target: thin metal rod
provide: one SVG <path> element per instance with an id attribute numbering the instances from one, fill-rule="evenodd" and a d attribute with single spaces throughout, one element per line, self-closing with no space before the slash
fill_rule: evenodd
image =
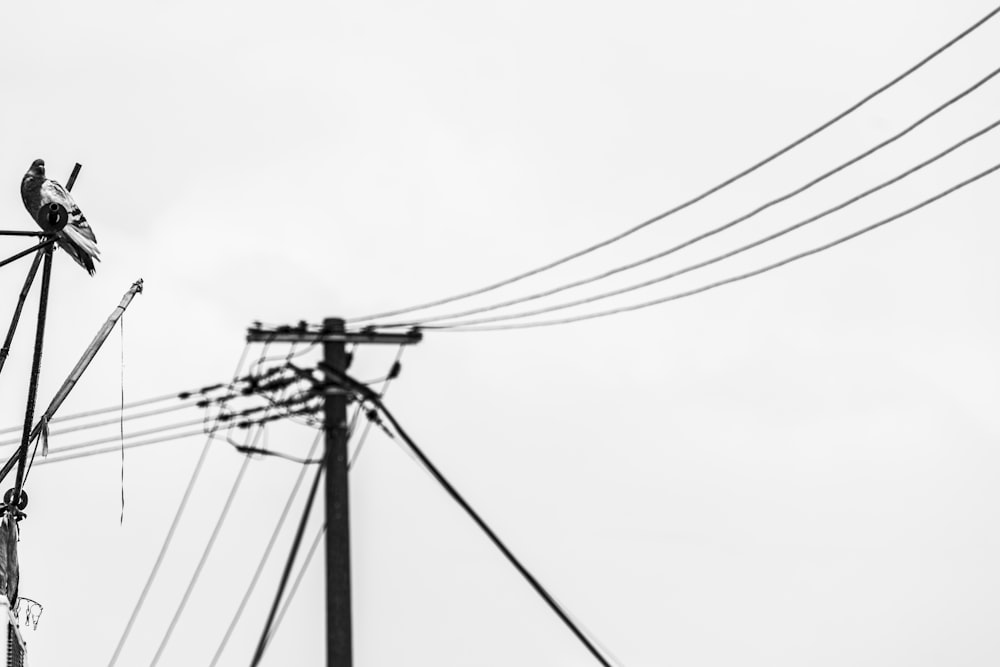
<path id="1" fill-rule="evenodd" d="M 23 236 L 46 237 L 51 236 L 47 232 L 41 231 L 8 230 L 0 230 L 0 236 Z"/>
<path id="2" fill-rule="evenodd" d="M 53 236 L 52 237 L 33 246 L 27 249 L 0 261 L 0 268 L 19 259 L 35 251 L 47 248 L 56 242 L 57 237 Z"/>
<path id="3" fill-rule="evenodd" d="M 5 339 L 2 348 L 0 348 L 0 371 L 1 373 L 9 353 L 12 342 L 26 298 L 37 272 L 38 267 L 42 259 L 42 252 L 36 253 L 36 255 L 27 275 L 23 286 Z"/>
<path id="4" fill-rule="evenodd" d="M 22 445 L 0 469 L 0 483 L 13 468 L 15 461 L 18 462 L 18 484 L 23 483 L 22 470 L 20 464 L 22 457 L 26 456 L 28 445 L 40 435 L 44 424 L 48 422 L 76 384 L 80 377 L 94 357 L 115 324 L 136 294 L 141 292 L 143 282 L 138 279 L 126 293 L 80 359 L 49 405 L 42 417 L 29 432 L 26 426 L 27 440 L 22 439 Z M 47 296 L 48 285 L 47 277 L 50 270 L 52 249 L 46 249 L 46 264 L 43 273 L 43 293 Z M 34 405 L 34 396 L 32 393 L 30 418 L 33 419 Z M 37 370 L 33 368 L 33 377 L 37 376 Z"/>
<path id="5" fill-rule="evenodd" d="M 118 306 L 114 309 L 87 348 L 84 353 L 50 403 L 42 417 L 31 432 L 31 439 L 36 438 L 41 431 L 43 423 L 50 421 L 55 413 L 72 390 L 95 356 L 136 294 L 142 293 L 143 281 L 139 279 L 133 283 L 129 289 L 123 296 Z"/>
<path id="6" fill-rule="evenodd" d="M 21 445 L 18 451 L 16 480 L 14 490 L 14 503 L 19 500 L 22 487 L 28 450 L 31 426 L 33 422 L 43 345 L 52 263 L 52 249 L 51 245 L 43 251 L 44 259 L 34 351 Z"/>
<path id="7" fill-rule="evenodd" d="M 81 163 L 75 163 L 70 176 L 66 184 L 66 190 L 71 191 L 82 167 Z"/>

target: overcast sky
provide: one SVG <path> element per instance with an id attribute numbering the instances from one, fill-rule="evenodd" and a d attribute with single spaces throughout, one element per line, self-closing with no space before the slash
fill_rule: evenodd
<path id="1" fill-rule="evenodd" d="M 701 192 L 808 131 L 908 67 L 993 9 L 991 2 L 620 2 L 156 3 L 96 1 L 4 4 L 0 29 L 0 227 L 33 229 L 17 195 L 20 178 L 35 157 L 63 182 L 76 161 L 84 165 L 74 193 L 97 235 L 103 258 L 91 279 L 60 250 L 55 257 L 39 398 L 41 410 L 126 289 L 140 276 L 147 284 L 65 406 L 67 413 L 133 400 L 227 380 L 233 374 L 248 324 L 362 315 L 475 288 L 606 238 Z M 984 665 L 1000 662 L 1000 483 L 1000 380 L 996 184 L 994 175 L 868 236 L 752 280 L 640 312 L 555 328 L 493 333 L 432 333 L 407 355 L 386 402 L 426 451 L 542 581 L 625 666 Z M 376 432 L 351 473 L 355 665 L 587 666 L 591 658 L 471 523 L 401 449 Z M 27 519 L 21 525 L 21 593 L 45 605 L 37 631 L 26 629 L 31 665 L 107 665 L 162 542 L 205 438 L 193 438 L 125 452 L 125 523 L 119 525 L 121 460 L 115 453 L 36 468 Z M 844 121 L 759 173 L 615 246 L 468 304 L 481 305 L 560 284 L 642 257 L 744 213 L 888 137 L 997 68 L 1000 17 Z M 206 569 L 159 664 L 208 665 L 263 550 L 299 467 L 274 458 L 252 461 Z M 564 296 L 578 296 L 656 276 L 786 226 L 885 180 L 997 119 L 1000 81 L 992 81 L 898 143 L 793 200 L 672 258 Z M 993 165 L 1000 154 L 1000 129 L 882 193 L 732 261 L 600 305 L 628 305 L 752 269 L 861 228 Z M 150 664 L 243 459 L 221 441 L 211 446 L 208 463 L 119 665 Z M 323 665 L 323 574 L 317 557 L 264 661 L 265 665 Z M 220 665 L 248 665 L 293 533 L 290 521 Z M 0 383 L 2 427 L 22 420 L 38 291 L 35 287 Z M 305 457 L 312 432 L 281 423 L 268 430 L 269 445 Z M 0 322 L 13 310 L 28 259 L 0 270 Z M 360 379 L 383 375 L 395 350 L 365 348 L 352 369 Z M 86 433 L 52 437 L 52 447 L 83 441 Z M 31 243 L 6 237 L 4 257 Z"/>

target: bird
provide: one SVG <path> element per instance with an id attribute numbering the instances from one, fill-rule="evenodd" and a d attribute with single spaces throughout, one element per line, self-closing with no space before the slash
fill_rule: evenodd
<path id="1" fill-rule="evenodd" d="M 57 232 L 57 244 L 93 277 L 95 273 L 94 261 L 100 261 L 95 235 L 85 217 L 65 187 L 53 180 L 46 178 L 44 159 L 35 159 L 22 179 L 21 190 L 22 200 L 28 212 L 40 227 L 47 232 Z M 47 212 L 42 212 L 52 203 L 62 206 L 70 216 L 62 230 L 55 230 L 49 225 Z"/>

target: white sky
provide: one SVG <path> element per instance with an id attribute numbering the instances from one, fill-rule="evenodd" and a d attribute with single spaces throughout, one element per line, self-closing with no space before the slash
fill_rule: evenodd
<path id="1" fill-rule="evenodd" d="M 818 124 L 915 62 L 990 10 L 991 2 L 697 3 L 591 2 L 141 3 L 95 2 L 6 3 L 0 21 L 0 209 L 4 228 L 32 229 L 17 192 L 22 173 L 38 157 L 63 181 L 76 160 L 85 165 L 74 192 L 98 237 L 104 260 L 91 280 L 61 252 L 56 256 L 40 391 L 40 411 L 127 287 L 141 275 L 147 287 L 125 316 L 124 384 L 127 401 L 225 380 L 234 370 L 247 324 L 358 315 L 421 301 L 504 277 L 620 231 L 711 186 Z M 428 453 L 538 576 L 626 666 L 983 665 L 1000 661 L 998 413 L 1000 374 L 995 176 L 848 245 L 747 282 L 652 310 L 573 326 L 508 333 L 432 334 L 407 356 L 387 402 Z M 589 656 L 469 521 L 395 444 L 374 435 L 351 476 L 356 665 L 586 665 Z M 46 606 L 37 631 L 25 630 L 33 666 L 107 663 L 157 552 L 203 441 L 193 439 L 127 453 L 125 525 L 119 525 L 120 459 L 110 454 L 36 469 L 21 543 L 22 593 Z M 501 294 L 508 297 L 615 266 L 719 224 L 843 161 L 911 122 L 995 68 L 1000 19 L 995 19 L 940 59 L 827 133 L 723 194 L 609 249 Z M 207 665 L 259 558 L 296 471 L 294 463 L 255 460 L 205 572 L 160 665 Z M 996 119 L 1000 81 L 994 81 L 891 148 L 789 203 L 660 264 L 607 281 L 616 286 L 661 273 L 791 223 L 889 177 Z M 900 185 L 748 256 L 614 302 L 621 306 L 755 267 L 859 228 L 990 166 L 1000 153 L 999 130 Z M 217 443 L 159 578 L 119 665 L 149 664 L 242 460 Z M 316 560 L 264 664 L 322 665 L 322 573 Z M 68 412 L 114 404 L 121 397 L 120 337 L 116 331 L 64 408 Z M 221 665 L 247 665 L 276 584 L 292 530 L 291 521 Z M 3 426 L 22 419 L 36 300 L 33 292 L 0 384 Z M 0 270 L 0 313 L 10 313 L 29 260 Z M 270 444 L 305 455 L 309 433 L 285 424 L 270 430 Z M 364 350 L 353 368 L 362 379 L 384 373 L 393 350 Z M 29 243 L 8 237 L 5 256 Z"/>

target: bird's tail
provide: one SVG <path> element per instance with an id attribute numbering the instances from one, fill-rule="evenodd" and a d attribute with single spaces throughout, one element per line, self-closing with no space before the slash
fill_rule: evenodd
<path id="1" fill-rule="evenodd" d="M 80 265 L 87 270 L 90 275 L 94 275 L 96 271 L 94 261 L 100 261 L 99 255 L 100 253 L 95 242 L 86 236 L 71 223 L 63 228 L 60 240 L 60 246 Z"/>

